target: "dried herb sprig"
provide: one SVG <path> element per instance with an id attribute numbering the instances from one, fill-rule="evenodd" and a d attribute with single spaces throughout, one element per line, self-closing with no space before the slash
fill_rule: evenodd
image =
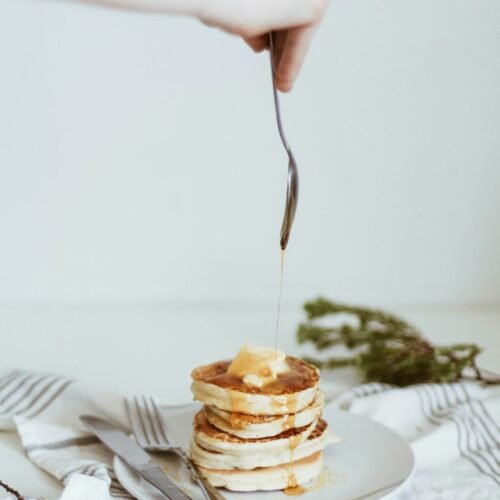
<path id="1" fill-rule="evenodd" d="M 23 498 L 21 494 L 18 491 L 11 487 L 7 485 L 7 484 L 0 480 L 0 487 L 2 488 L 9 493 L 11 493 L 15 498 L 19 500 L 23 500 Z"/>
<path id="2" fill-rule="evenodd" d="M 318 367 L 332 369 L 349 366 L 357 367 L 362 373 L 367 381 L 375 381 L 403 386 L 419 383 L 438 382 L 453 382 L 465 377 L 464 372 L 468 367 L 472 372 L 474 378 L 491 384 L 499 381 L 494 379 L 486 379 L 476 364 L 476 359 L 481 350 L 476 344 L 457 344 L 449 346 L 433 346 L 415 327 L 399 317 L 385 311 L 336 303 L 322 298 L 304 304 L 309 321 L 300 325 L 297 334 L 299 343 L 312 342 L 319 351 L 335 346 L 342 345 L 355 353 L 350 357 L 332 357 L 326 360 L 311 358 L 304 358 Z M 323 326 L 313 321 L 324 316 L 333 316 L 336 322 L 333 326 Z"/>

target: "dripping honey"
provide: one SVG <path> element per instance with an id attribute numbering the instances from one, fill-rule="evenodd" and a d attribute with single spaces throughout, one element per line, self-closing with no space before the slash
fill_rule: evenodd
<path id="1" fill-rule="evenodd" d="M 279 325 L 280 321 L 281 305 L 282 297 L 283 281 L 284 271 L 285 253 L 285 249 L 281 250 L 280 273 L 280 277 L 279 292 L 276 321 L 275 336 L 275 349 L 277 355 L 278 343 Z"/>

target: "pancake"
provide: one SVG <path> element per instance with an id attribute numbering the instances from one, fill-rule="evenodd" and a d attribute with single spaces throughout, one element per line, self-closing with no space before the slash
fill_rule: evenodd
<path id="1" fill-rule="evenodd" d="M 222 410 L 214 406 L 205 406 L 205 415 L 207 419 L 212 425 L 225 432 L 246 439 L 259 438 L 275 436 L 289 429 L 303 427 L 309 425 L 320 417 L 324 404 L 324 396 L 322 392 L 318 391 L 312 403 L 308 406 L 299 412 L 283 415 L 252 415 L 241 413 L 234 413 Z"/>
<path id="2" fill-rule="evenodd" d="M 286 362 L 289 369 L 282 373 L 277 374 L 276 379 L 262 387 L 257 387 L 245 384 L 242 379 L 227 372 L 232 360 L 220 361 L 197 368 L 191 374 L 193 381 L 191 388 L 195 399 L 225 411 L 254 415 L 283 415 L 300 412 L 311 404 L 315 397 L 319 382 L 319 372 L 317 368 L 299 359 L 287 355 Z"/>
<path id="3" fill-rule="evenodd" d="M 253 469 L 259 467 L 269 467 L 287 463 L 307 457 L 323 449 L 327 441 L 333 442 L 333 436 L 327 433 L 327 423 L 321 419 L 309 426 L 302 428 L 288 430 L 277 436 L 260 439 L 243 439 L 221 432 L 209 423 L 201 411 L 195 418 L 195 428 L 191 446 L 191 455 L 195 462 L 201 466 L 214 469 Z"/>
<path id="4" fill-rule="evenodd" d="M 282 351 L 268 347 L 246 344 L 239 351 L 233 360 L 220 361 L 197 368 L 192 372 L 192 391 L 195 399 L 205 404 L 194 418 L 190 454 L 194 462 L 200 467 L 207 478 L 214 486 L 236 491 L 249 491 L 291 489 L 288 493 L 295 494 L 303 491 L 302 486 L 316 479 L 321 473 L 324 447 L 329 443 L 335 442 L 339 439 L 328 431 L 328 425 L 321 417 L 325 402 L 323 393 L 319 390 L 319 372 L 317 368 L 299 359 L 285 355 Z"/>
<path id="5" fill-rule="evenodd" d="M 323 464 L 323 455 L 321 451 L 315 453 L 297 461 L 287 464 L 264 468 L 256 468 L 252 470 L 243 470 L 239 469 L 225 470 L 200 467 L 201 470 L 210 483 L 217 487 L 223 487 L 229 490 L 237 491 L 280 490 L 292 487 L 306 485 L 321 475 Z"/>

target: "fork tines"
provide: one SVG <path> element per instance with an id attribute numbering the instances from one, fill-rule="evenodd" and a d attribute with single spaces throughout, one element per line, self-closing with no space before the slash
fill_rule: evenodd
<path id="1" fill-rule="evenodd" d="M 159 410 L 152 396 L 141 395 L 126 399 L 126 406 L 133 433 L 140 446 L 147 450 L 154 451 L 168 450 L 171 446 L 163 425 Z"/>

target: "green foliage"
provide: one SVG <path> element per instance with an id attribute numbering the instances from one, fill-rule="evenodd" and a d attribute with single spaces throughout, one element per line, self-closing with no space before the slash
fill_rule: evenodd
<path id="1" fill-rule="evenodd" d="M 304 359 L 320 368 L 333 369 L 348 366 L 354 366 L 362 372 L 366 381 L 375 381 L 402 386 L 420 383 L 439 382 L 453 382 L 464 378 L 464 371 L 468 368 L 472 370 L 473 378 L 487 382 L 476 365 L 476 359 L 481 350 L 476 344 L 457 344 L 449 346 L 434 346 L 412 325 L 394 315 L 384 311 L 336 303 L 322 298 L 304 304 L 308 321 L 299 325 L 297 335 L 299 343 L 312 342 L 320 351 L 336 346 L 344 346 L 352 352 L 352 356 L 340 357 L 333 357 L 323 360 L 312 358 Z M 316 320 L 325 316 L 331 317 L 334 321 L 332 326 L 324 326 Z"/>

